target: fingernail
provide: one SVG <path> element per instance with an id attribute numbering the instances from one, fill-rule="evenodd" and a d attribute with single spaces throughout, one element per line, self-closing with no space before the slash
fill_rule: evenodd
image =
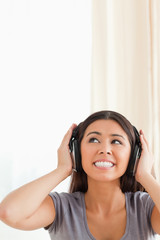
<path id="1" fill-rule="evenodd" d="M 144 133 L 142 129 L 140 131 L 141 136 L 142 135 L 144 134 Z"/>

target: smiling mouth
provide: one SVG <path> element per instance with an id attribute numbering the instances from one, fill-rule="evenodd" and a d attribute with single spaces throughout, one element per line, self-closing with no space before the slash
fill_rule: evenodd
<path id="1" fill-rule="evenodd" d="M 114 166 L 115 165 L 111 162 L 105 161 L 98 161 L 93 164 L 97 167 L 104 168 L 110 168 Z"/>

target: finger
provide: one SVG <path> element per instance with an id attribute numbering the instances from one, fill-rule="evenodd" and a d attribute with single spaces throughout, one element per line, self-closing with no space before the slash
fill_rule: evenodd
<path id="1" fill-rule="evenodd" d="M 146 143 L 142 134 L 140 135 L 140 139 L 142 146 L 142 150 L 147 150 L 148 152 L 148 148 Z"/>
<path id="2" fill-rule="evenodd" d="M 67 146 L 69 142 L 72 135 L 73 130 L 74 130 L 77 125 L 73 123 L 66 133 L 62 141 L 62 144 L 67 144 Z"/>
<path id="3" fill-rule="evenodd" d="M 144 141 L 147 146 L 148 150 L 149 150 L 149 144 L 144 134 L 143 130 L 140 130 L 140 137 L 142 135 Z"/>

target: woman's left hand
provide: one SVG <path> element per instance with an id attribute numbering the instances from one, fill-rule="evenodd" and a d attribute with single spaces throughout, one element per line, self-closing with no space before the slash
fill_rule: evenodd
<path id="1" fill-rule="evenodd" d="M 145 174 L 151 174 L 152 169 L 154 161 L 153 155 L 151 151 L 150 150 L 148 142 L 146 139 L 142 130 L 140 130 L 140 139 L 142 147 L 142 150 L 140 158 L 138 163 L 137 170 L 135 175 L 136 181 L 142 184 Z"/>

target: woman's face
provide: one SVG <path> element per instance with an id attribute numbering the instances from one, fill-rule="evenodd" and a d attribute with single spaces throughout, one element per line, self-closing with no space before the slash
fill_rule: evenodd
<path id="1" fill-rule="evenodd" d="M 81 142 L 81 150 L 82 166 L 88 177 L 100 181 L 110 181 L 117 180 L 117 178 L 119 182 L 120 177 L 124 174 L 127 168 L 130 156 L 131 151 L 131 147 L 128 138 L 127 134 L 125 132 L 117 122 L 113 120 L 97 120 L 88 126 L 84 134 L 84 136 Z"/>

